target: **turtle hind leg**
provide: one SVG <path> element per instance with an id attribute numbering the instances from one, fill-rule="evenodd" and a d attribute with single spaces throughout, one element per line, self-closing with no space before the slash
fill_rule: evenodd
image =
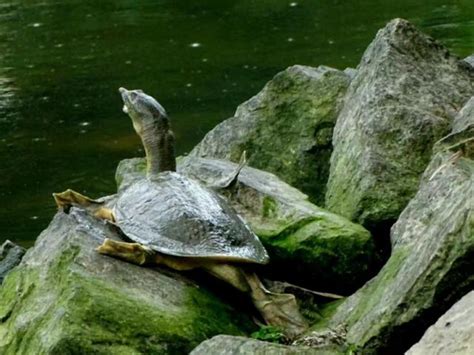
<path id="1" fill-rule="evenodd" d="M 230 264 L 209 263 L 209 264 L 201 266 L 207 271 L 214 276 L 230 284 L 241 291 L 250 293 L 253 303 L 267 324 L 281 329 L 285 336 L 292 339 L 307 330 L 308 326 L 300 311 L 294 295 L 290 294 L 271 292 L 265 288 L 256 274 L 237 267 Z"/>
<path id="2" fill-rule="evenodd" d="M 277 293 L 271 292 L 265 288 L 255 273 L 248 273 L 244 271 L 245 277 L 250 287 L 252 300 L 256 308 L 257 308 L 267 324 L 280 328 L 287 337 L 292 339 L 301 334 L 308 329 L 308 324 L 300 312 L 295 296 L 287 293 Z"/>
<path id="3" fill-rule="evenodd" d="M 133 243 L 121 242 L 113 240 L 106 238 L 103 243 L 96 250 L 101 254 L 102 254 L 118 258 L 134 264 L 141 265 L 149 264 L 155 262 L 155 252 L 149 248 L 146 247 L 138 243 Z"/>
<path id="4" fill-rule="evenodd" d="M 66 191 L 59 193 L 53 193 L 53 197 L 59 209 L 63 210 L 65 213 L 69 213 L 71 206 L 79 206 L 93 213 L 95 217 L 109 220 L 113 222 L 114 218 L 113 214 L 111 210 L 103 206 L 103 202 L 92 199 L 73 190 L 67 189 Z"/>

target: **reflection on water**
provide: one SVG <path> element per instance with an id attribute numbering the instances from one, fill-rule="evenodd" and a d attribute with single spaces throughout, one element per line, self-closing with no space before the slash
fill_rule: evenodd
<path id="1" fill-rule="evenodd" d="M 70 187 L 95 197 L 113 192 L 115 188 L 113 178 L 116 165 L 121 158 L 143 155 L 138 139 L 133 132 L 129 120 L 121 111 L 121 101 L 117 92 L 117 87 L 141 88 L 158 98 L 171 115 L 176 133 L 179 153 L 189 151 L 211 127 L 232 114 L 238 104 L 254 94 L 277 72 L 292 64 L 329 65 L 338 68 L 357 65 L 360 56 L 378 29 L 394 16 L 407 18 L 444 43 L 460 56 L 467 56 L 474 49 L 474 3 L 470 0 L 447 1 L 377 0 L 351 1 L 333 0 L 309 1 L 225 1 L 209 0 L 196 2 L 143 0 L 72 0 L 65 2 L 47 0 L 38 2 L 16 0 L 0 2 L 0 198 L 0 242 L 8 238 L 24 244 L 30 243 L 47 224 L 55 209 L 50 193 Z"/>

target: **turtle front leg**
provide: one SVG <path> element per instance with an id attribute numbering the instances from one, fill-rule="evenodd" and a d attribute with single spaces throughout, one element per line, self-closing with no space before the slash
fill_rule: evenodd
<path id="1" fill-rule="evenodd" d="M 77 192 L 68 188 L 66 191 L 59 193 L 53 193 L 53 197 L 59 209 L 63 209 L 64 211 L 68 212 L 70 208 L 74 205 L 80 206 L 86 208 L 93 206 L 99 206 L 103 203 L 93 199 L 92 199 Z"/>
<path id="2" fill-rule="evenodd" d="M 102 254 L 118 258 L 134 264 L 141 265 L 155 263 L 156 253 L 151 249 L 138 243 L 133 243 L 121 242 L 113 240 L 106 238 L 103 243 L 96 250 L 101 254 Z"/>
<path id="3" fill-rule="evenodd" d="M 66 191 L 59 193 L 53 193 L 53 197 L 59 209 L 64 211 L 65 213 L 69 213 L 71 206 L 78 206 L 83 208 L 93 213 L 95 217 L 112 221 L 113 222 L 115 221 L 112 210 L 103 206 L 103 202 L 92 199 L 73 190 L 67 189 Z"/>

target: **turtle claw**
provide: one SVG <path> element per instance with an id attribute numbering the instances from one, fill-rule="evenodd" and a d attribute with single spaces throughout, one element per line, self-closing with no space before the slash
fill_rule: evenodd
<path id="1" fill-rule="evenodd" d="M 61 193 L 53 193 L 52 195 L 55 201 L 58 208 L 58 211 L 62 211 L 66 213 L 68 215 L 72 206 L 72 205 L 69 200 L 65 199 L 64 196 L 65 192 Z"/>
<path id="2" fill-rule="evenodd" d="M 150 256 L 155 254 L 155 251 L 152 249 L 148 247 L 143 245 L 137 244 L 137 245 L 141 247 L 145 254 L 149 255 Z"/>
<path id="3" fill-rule="evenodd" d="M 95 207 L 94 210 L 96 210 L 98 205 L 99 206 L 103 204 L 101 201 L 94 200 L 75 191 L 70 189 L 68 189 L 60 193 L 52 193 L 53 197 L 58 207 L 58 210 L 62 210 L 68 214 L 70 210 L 73 205 L 88 209 L 87 208 Z"/>

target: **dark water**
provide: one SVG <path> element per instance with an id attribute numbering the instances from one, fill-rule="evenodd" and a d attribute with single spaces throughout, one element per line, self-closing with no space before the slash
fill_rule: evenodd
<path id="1" fill-rule="evenodd" d="M 179 153 L 186 153 L 216 124 L 231 115 L 238 104 L 255 94 L 277 72 L 292 64 L 327 65 L 342 69 L 348 66 L 356 66 L 364 50 L 380 27 L 393 17 L 406 17 L 462 57 L 474 52 L 474 0 L 445 1 L 429 0 L 296 1 L 195 1 L 108 0 L 24 1 L 0 1 L 0 243 L 7 238 L 28 246 L 46 225 L 56 210 L 50 193 L 70 187 L 95 197 L 115 191 L 114 171 L 119 159 L 143 155 L 128 118 L 121 112 L 122 105 L 117 92 L 117 87 L 141 88 L 159 99 L 171 115 L 176 133 Z"/>

